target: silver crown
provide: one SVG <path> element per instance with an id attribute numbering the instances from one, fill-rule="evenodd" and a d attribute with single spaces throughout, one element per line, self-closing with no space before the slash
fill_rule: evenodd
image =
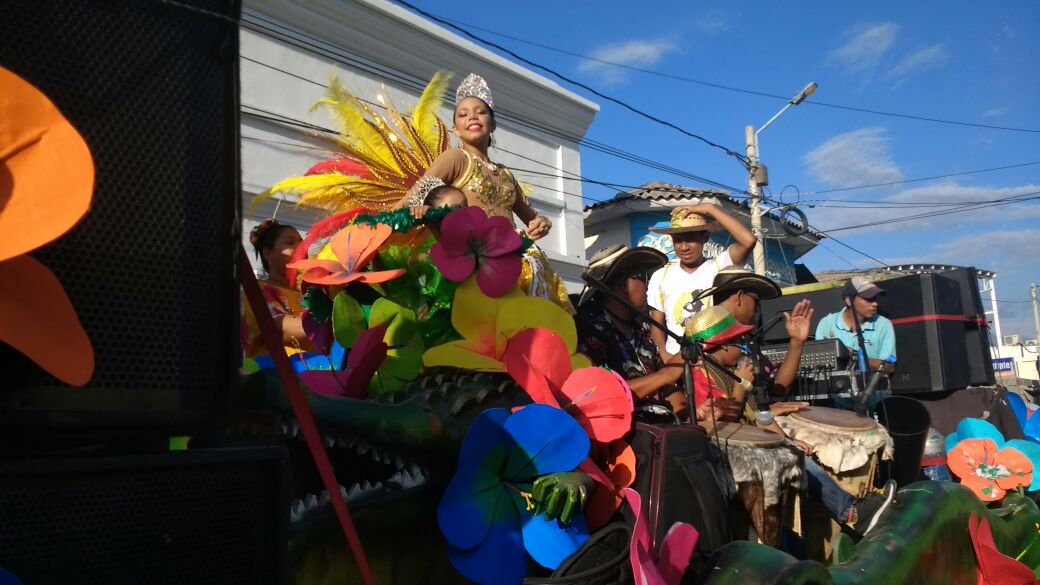
<path id="1" fill-rule="evenodd" d="M 435 176 L 424 176 L 417 181 L 414 185 L 412 195 L 409 202 L 412 206 L 419 205 L 423 205 L 431 190 L 446 184 L 443 180 Z"/>
<path id="2" fill-rule="evenodd" d="M 456 105 L 464 99 L 468 97 L 474 97 L 479 99 L 485 103 L 489 108 L 494 108 L 493 98 L 489 87 L 486 81 L 480 76 L 471 72 L 459 85 L 456 92 Z"/>

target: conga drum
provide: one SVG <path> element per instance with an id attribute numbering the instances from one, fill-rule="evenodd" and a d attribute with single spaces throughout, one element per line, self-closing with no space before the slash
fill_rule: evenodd
<path id="1" fill-rule="evenodd" d="M 842 488 L 857 498 L 863 497 L 872 489 L 878 461 L 891 459 L 893 452 L 893 442 L 885 428 L 872 418 L 860 416 L 850 411 L 824 407 L 811 407 L 805 410 L 778 417 L 776 421 L 791 438 L 801 440 L 813 446 L 814 456 Z"/>
<path id="2" fill-rule="evenodd" d="M 872 418 L 862 417 L 850 411 L 824 407 L 811 407 L 805 410 L 775 418 L 778 423 L 790 437 L 804 441 L 814 447 L 814 457 L 841 488 L 856 498 L 864 497 L 872 488 L 879 460 L 892 458 L 893 443 L 885 428 Z M 804 517 L 803 532 L 808 558 L 827 564 L 831 561 L 834 538 L 842 531 L 842 525 L 835 521 L 822 503 L 809 500 L 803 508 Z"/>
<path id="3" fill-rule="evenodd" d="M 772 546 L 777 544 L 780 527 L 783 521 L 785 508 L 805 487 L 805 475 L 801 452 L 792 446 L 781 435 L 742 423 L 718 422 L 717 429 L 720 449 L 727 462 L 738 495 L 762 543 Z M 716 431 L 709 431 L 709 436 L 714 437 Z"/>

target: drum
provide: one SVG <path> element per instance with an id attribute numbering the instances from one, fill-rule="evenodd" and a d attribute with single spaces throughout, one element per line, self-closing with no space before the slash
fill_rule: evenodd
<path id="1" fill-rule="evenodd" d="M 762 543 L 772 546 L 776 546 L 786 506 L 794 500 L 805 485 L 805 475 L 801 452 L 788 444 L 782 436 L 750 425 L 728 422 L 719 422 L 716 426 L 720 449 L 726 460 L 738 495 Z M 715 431 L 709 431 L 709 437 L 715 437 Z"/>
<path id="2" fill-rule="evenodd" d="M 863 497 L 872 489 L 878 461 L 892 459 L 893 442 L 886 430 L 872 418 L 860 416 L 850 411 L 824 407 L 811 407 L 805 410 L 778 417 L 777 422 L 789 437 L 801 440 L 813 446 L 814 456 L 842 488 L 857 498 Z"/>

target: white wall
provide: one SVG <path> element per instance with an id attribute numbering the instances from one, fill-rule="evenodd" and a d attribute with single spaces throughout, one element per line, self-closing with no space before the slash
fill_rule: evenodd
<path id="1" fill-rule="evenodd" d="M 581 173 L 578 143 L 598 109 L 597 105 L 446 31 L 394 5 L 378 0 L 343 2 L 332 0 L 245 0 L 241 36 L 241 110 L 244 231 L 272 215 L 277 201 L 266 202 L 251 215 L 247 212 L 253 197 L 285 177 L 301 174 L 314 163 L 329 157 L 313 131 L 264 118 L 297 121 L 328 128 L 333 125 L 326 111 L 309 112 L 311 104 L 324 95 L 324 86 L 334 72 L 357 97 L 373 101 L 377 92 L 389 97 L 402 112 L 415 104 L 422 87 L 437 69 L 455 73 L 452 88 L 471 70 L 486 77 L 493 91 L 499 124 L 490 158 L 512 168 L 520 181 L 541 186 L 530 195 L 535 208 L 553 222 L 553 231 L 540 242 L 573 293 L 581 289 L 579 276 L 584 263 L 584 230 L 579 186 L 562 184 L 564 173 Z M 281 204 L 277 218 L 304 229 L 323 213 Z M 450 125 L 452 104 L 446 100 L 441 115 Z M 525 173 L 524 169 L 553 174 L 549 177 Z M 566 197 L 552 189 L 574 193 Z"/>

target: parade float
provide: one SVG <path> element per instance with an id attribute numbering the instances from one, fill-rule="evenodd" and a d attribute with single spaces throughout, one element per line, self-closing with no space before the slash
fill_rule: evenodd
<path id="1" fill-rule="evenodd" d="M 381 95 L 377 112 L 333 80 L 328 97 L 315 105 L 328 107 L 339 125 L 328 160 L 268 191 L 329 212 L 295 250 L 290 276 L 304 294 L 309 335 L 324 360 L 295 356 L 296 382 L 250 362 L 239 395 L 235 433 L 254 442 L 286 444 L 293 456 L 291 558 L 296 582 L 463 583 L 693 583 L 690 559 L 699 535 L 692 525 L 678 522 L 655 547 L 647 530 L 646 503 L 634 489 L 636 457 L 626 439 L 632 424 L 632 398 L 623 379 L 577 355 L 574 321 L 557 303 L 524 294 L 518 285 L 531 245 L 504 217 L 490 217 L 477 207 L 431 209 L 420 221 L 399 203 L 448 144 L 448 131 L 437 115 L 448 77 L 437 75 L 407 116 Z M 965 419 L 947 440 L 948 466 L 961 483 L 925 481 L 904 485 L 872 533 L 861 539 L 846 532 L 833 536 L 828 561 L 800 559 L 773 547 L 739 539 L 716 550 L 697 578 L 710 583 L 1032 583 L 1040 566 L 1040 511 L 1031 495 L 1040 485 L 1032 470 L 1040 457 L 1035 441 L 1007 440 L 988 422 Z M 304 442 L 303 418 L 313 418 L 321 440 Z M 287 397 L 286 386 L 300 384 L 307 412 Z M 335 522 L 337 504 L 350 511 L 350 527 Z M 335 483 L 311 462 L 312 457 L 335 473 Z"/>

